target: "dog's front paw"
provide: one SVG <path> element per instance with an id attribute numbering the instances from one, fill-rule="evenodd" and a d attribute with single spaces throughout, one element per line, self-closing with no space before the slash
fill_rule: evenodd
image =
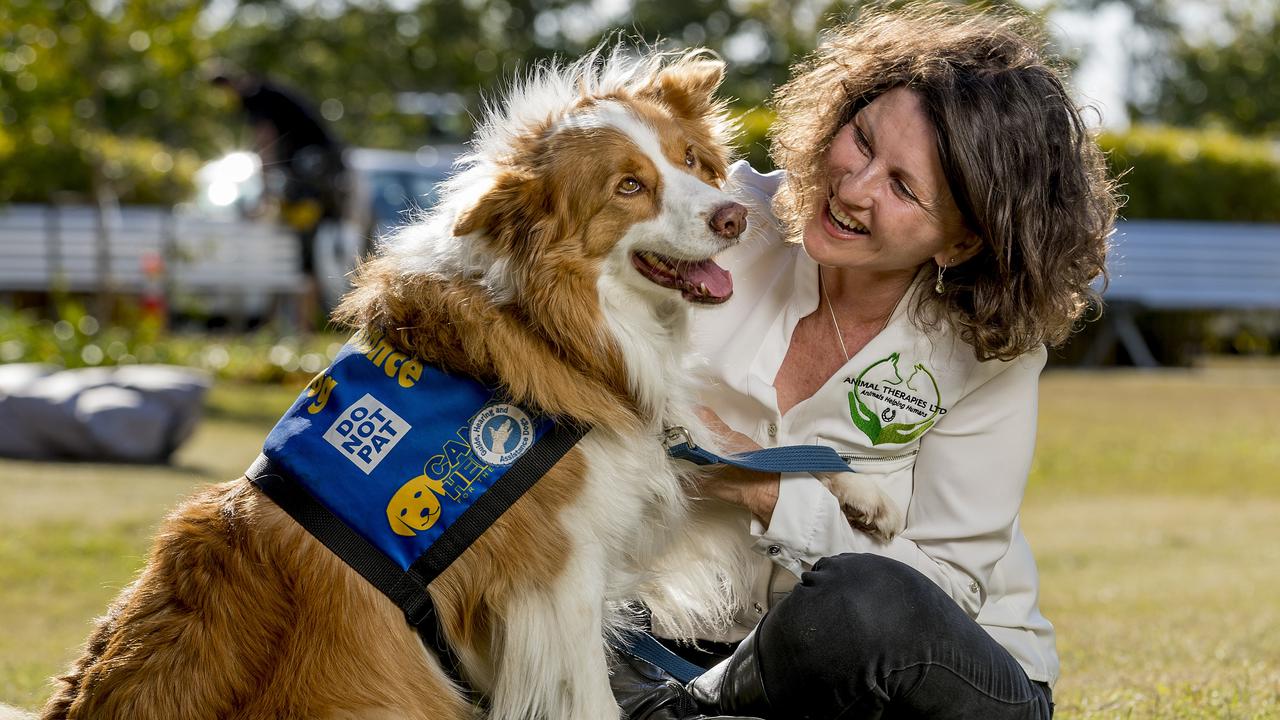
<path id="1" fill-rule="evenodd" d="M 874 481 L 853 473 L 822 474 L 822 482 L 838 500 L 850 525 L 884 541 L 888 541 L 903 529 L 903 516 L 896 504 Z"/>

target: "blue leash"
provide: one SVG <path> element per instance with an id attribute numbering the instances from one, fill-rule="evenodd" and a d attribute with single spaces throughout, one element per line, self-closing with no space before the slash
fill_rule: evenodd
<path id="1" fill-rule="evenodd" d="M 705 669 L 686 660 L 663 645 L 647 632 L 640 631 L 629 634 L 622 649 L 628 654 L 646 661 L 662 669 L 682 684 L 687 684 L 707 671 Z"/>
<path id="2" fill-rule="evenodd" d="M 765 472 L 851 472 L 850 467 L 832 448 L 818 445 L 799 445 L 768 448 L 727 456 L 722 456 L 695 444 L 684 427 L 674 426 L 664 430 L 664 443 L 670 456 L 700 465 L 726 464 L 747 469 Z"/>

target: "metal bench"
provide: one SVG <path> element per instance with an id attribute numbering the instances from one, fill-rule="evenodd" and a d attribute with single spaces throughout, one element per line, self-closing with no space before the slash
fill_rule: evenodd
<path id="1" fill-rule="evenodd" d="M 1137 366 L 1152 367 L 1159 365 L 1135 321 L 1135 313 L 1147 311 L 1216 310 L 1280 310 L 1280 225 L 1235 223 L 1146 220 L 1118 222 L 1109 264 L 1110 283 L 1104 294 L 1105 310 L 1101 330 L 1083 357 L 1084 365 L 1097 365 L 1119 343 Z"/>
<path id="2" fill-rule="evenodd" d="M 265 223 L 218 219 L 178 213 L 162 207 L 131 206 L 100 212 L 92 206 L 13 205 L 0 208 L 0 292 L 45 292 L 54 291 L 138 294 L 163 292 L 167 298 L 198 298 L 221 310 L 242 313 L 264 312 L 273 301 L 294 301 L 304 286 L 297 240 L 284 229 Z"/>

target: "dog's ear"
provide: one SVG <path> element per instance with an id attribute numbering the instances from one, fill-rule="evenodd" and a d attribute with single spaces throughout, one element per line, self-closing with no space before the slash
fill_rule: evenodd
<path id="1" fill-rule="evenodd" d="M 661 70 L 646 93 L 662 101 L 678 114 L 690 118 L 700 118 L 712 111 L 716 104 L 714 93 L 724 79 L 725 69 L 724 61 L 705 55 L 686 57 Z"/>
<path id="2" fill-rule="evenodd" d="M 453 228 L 453 235 L 460 237 L 480 232 L 492 242 L 500 246 L 508 243 L 528 230 L 531 225 L 549 212 L 550 198 L 533 175 L 516 171 L 507 171 L 498 176 L 493 185 L 472 207 L 460 214 Z"/>

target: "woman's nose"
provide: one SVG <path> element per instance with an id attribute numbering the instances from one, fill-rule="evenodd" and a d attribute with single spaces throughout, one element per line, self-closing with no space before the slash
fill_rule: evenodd
<path id="1" fill-rule="evenodd" d="M 836 195 L 841 204 L 851 208 L 868 208 L 873 201 L 874 191 L 876 184 L 874 162 L 868 162 L 860 167 L 846 168 L 836 185 Z"/>

